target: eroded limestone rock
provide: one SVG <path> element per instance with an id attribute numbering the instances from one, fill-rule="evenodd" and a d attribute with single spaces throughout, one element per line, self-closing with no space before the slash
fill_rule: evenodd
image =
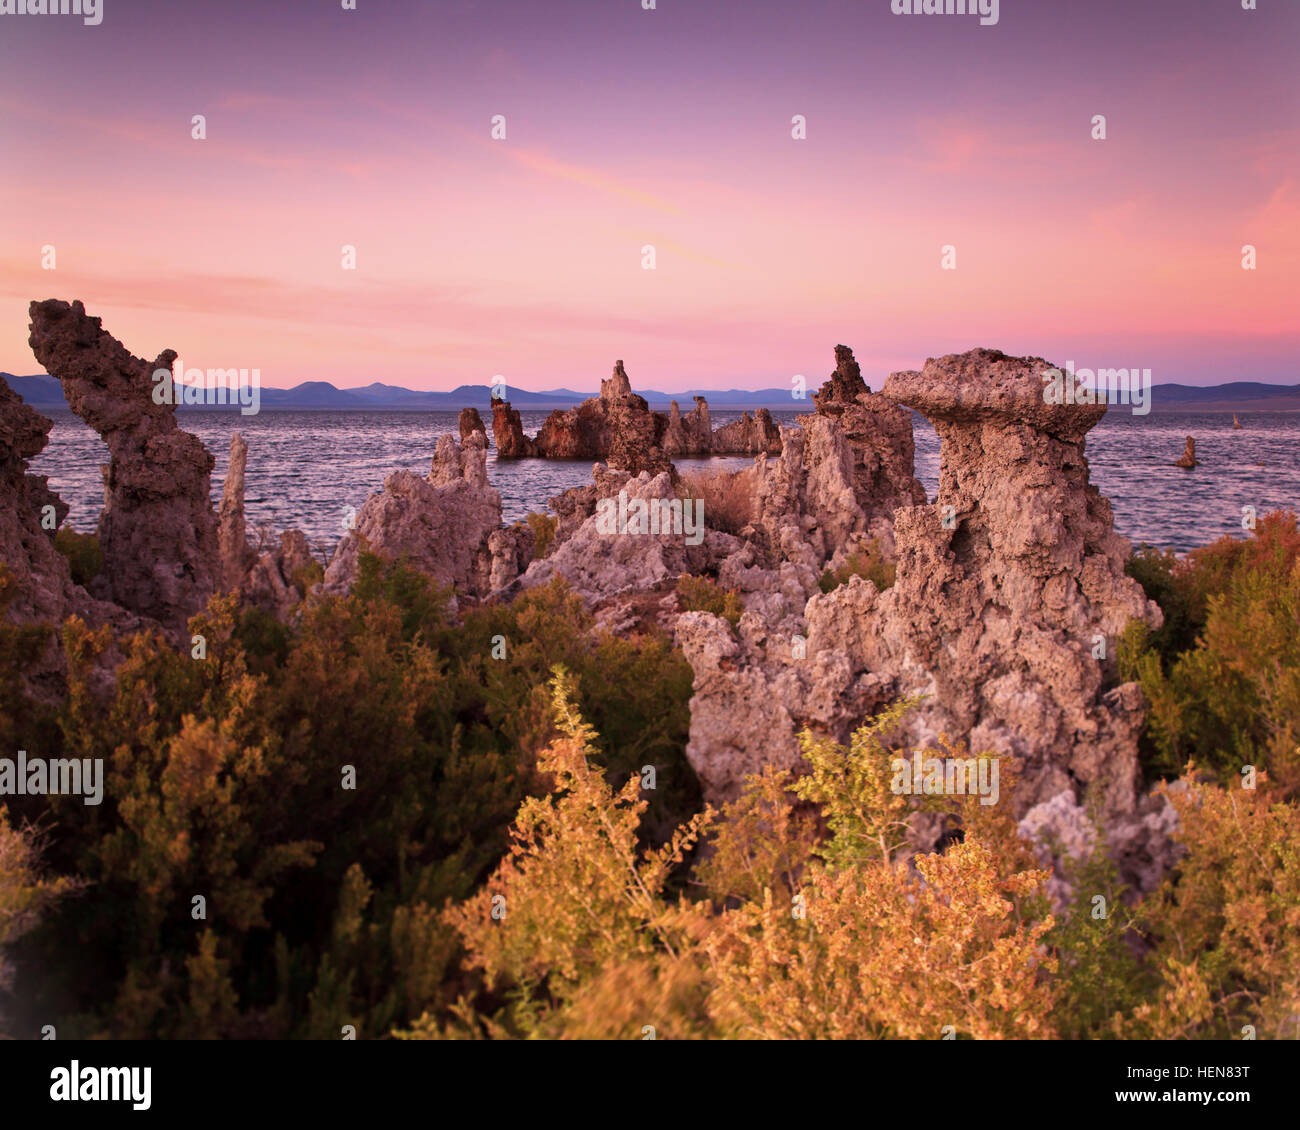
<path id="1" fill-rule="evenodd" d="M 486 436 L 486 429 L 483 421 L 476 408 L 469 406 L 462 409 L 458 418 L 458 429 L 461 440 L 465 440 L 471 432 L 478 431 Z"/>
<path id="2" fill-rule="evenodd" d="M 612 525 L 603 518 L 598 503 L 603 497 L 615 502 L 620 493 L 630 509 L 633 500 L 680 502 L 670 473 L 652 474 L 647 471 L 635 476 L 603 477 L 603 487 L 611 492 L 592 500 L 592 513 L 545 558 L 534 561 L 520 579 L 521 588 L 544 584 L 557 575 L 565 577 L 571 588 L 591 604 L 620 593 L 650 588 L 679 574 L 704 572 L 741 546 L 739 539 L 704 527 L 694 533 L 682 522 L 677 530 L 644 533 L 618 529 L 617 514 Z"/>
<path id="3" fill-rule="evenodd" d="M 46 371 L 59 379 L 71 409 L 103 438 L 110 451 L 104 507 L 98 524 L 107 592 L 116 603 L 178 631 L 216 589 L 221 578 L 216 518 L 210 500 L 211 455 L 197 438 L 177 427 L 174 405 L 155 395 L 154 371 L 171 368 L 176 352 L 167 349 L 152 362 L 133 356 L 101 326 L 101 319 L 87 315 L 81 302 L 32 302 L 30 345 Z"/>
<path id="4" fill-rule="evenodd" d="M 737 744 L 725 732 L 740 726 L 734 690 L 727 690 L 706 657 L 715 652 L 736 668 L 729 680 L 747 687 L 765 721 L 755 734 L 765 760 L 795 764 L 795 733 L 801 719 L 843 740 L 875 705 L 903 695 L 930 695 L 910 718 L 908 740 L 918 745 L 947 736 L 1016 759 L 1023 780 L 1015 801 L 1021 813 L 1066 791 L 1077 799 L 1093 788 L 1107 822 L 1140 824 L 1136 743 L 1146 709 L 1136 684 L 1114 685 L 1116 640 L 1130 618 L 1159 626 L 1161 612 L 1123 572 L 1129 543 L 1114 533 L 1109 504 L 1089 482 L 1083 436 L 1105 413 L 1105 405 L 1048 405 L 1042 396 L 1044 360 L 978 350 L 928 361 L 923 371 L 893 374 L 883 392 L 892 402 L 918 409 L 935 423 L 943 445 L 939 499 L 935 505 L 900 508 L 894 516 L 898 579 L 885 593 L 860 577 L 806 603 L 806 659 L 792 661 L 788 639 L 741 633 L 732 652 L 708 638 L 720 628 L 679 622 L 679 638 L 697 673 L 689 756 L 702 778 L 727 795 L 739 782 L 729 767 Z M 852 515 L 835 535 L 852 534 L 861 518 L 840 502 L 826 506 L 826 515 Z M 852 473 L 841 464 L 826 480 L 841 495 Z M 800 662 L 818 671 L 810 685 L 791 671 Z M 806 705 L 813 684 L 821 702 L 815 710 Z"/>
<path id="5" fill-rule="evenodd" d="M 781 432 L 767 408 L 758 408 L 752 418 L 747 411 L 741 417 L 721 427 L 713 433 L 711 450 L 717 454 L 779 454 L 782 445 Z"/>
<path id="6" fill-rule="evenodd" d="M 537 456 L 538 452 L 535 442 L 524 433 L 519 412 L 511 406 L 509 402 L 494 397 L 492 401 L 493 415 L 493 435 L 498 458 L 509 459 Z M 464 431 L 461 439 L 465 438 Z"/>
<path id="7" fill-rule="evenodd" d="M 492 591 L 492 554 L 488 538 L 501 528 L 502 498 L 488 483 L 486 471 L 486 436 L 473 430 L 459 445 L 451 435 L 440 436 L 430 472 L 425 478 L 408 471 L 393 472 L 385 478 L 383 490 L 370 496 L 357 514 L 354 528 L 341 540 L 326 571 L 322 591 L 327 594 L 347 592 L 356 580 L 360 554 L 365 549 L 387 559 L 406 558 L 410 565 L 464 596 L 479 597 Z"/>
<path id="8" fill-rule="evenodd" d="M 910 413 L 883 395 L 872 393 L 862 378 L 859 366 L 849 348 L 840 344 L 835 348 L 836 368 L 820 391 L 812 396 L 819 414 L 836 420 L 846 436 L 852 453 L 855 495 L 875 533 L 888 550 L 893 511 L 902 506 L 923 505 L 926 501 L 924 489 L 914 473 L 915 446 Z"/>
<path id="9" fill-rule="evenodd" d="M 225 591 L 238 591 L 257 557 L 247 541 L 244 500 L 246 465 L 248 446 L 240 433 L 234 432 L 231 437 L 229 462 L 224 482 L 219 517 L 218 540 L 220 559 L 221 588 Z"/>

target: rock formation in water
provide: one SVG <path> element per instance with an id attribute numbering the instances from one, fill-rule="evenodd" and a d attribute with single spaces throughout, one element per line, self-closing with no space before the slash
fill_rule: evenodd
<path id="1" fill-rule="evenodd" d="M 1192 436 L 1186 437 L 1185 449 L 1182 455 L 1172 465 L 1186 469 L 1190 469 L 1197 466 L 1197 460 L 1195 454 L 1195 441 Z"/>
<path id="2" fill-rule="evenodd" d="M 758 408 L 752 418 L 748 412 L 743 412 L 740 418 L 720 427 L 712 436 L 711 452 L 718 454 L 779 454 L 782 446 L 781 433 L 768 408 Z"/>
<path id="3" fill-rule="evenodd" d="M 668 417 L 651 412 L 645 399 L 631 392 L 629 379 L 621 361 L 616 362 L 612 376 L 602 382 L 599 397 L 588 399 L 574 409 L 554 411 L 548 416 L 534 442 L 537 454 L 545 457 L 607 460 L 613 466 L 636 473 L 644 469 L 658 469 L 663 463 L 662 442 L 668 426 Z"/>
<path id="4" fill-rule="evenodd" d="M 1243 426 L 1241 424 L 1236 413 L 1233 413 L 1233 430 L 1241 430 Z"/>
<path id="5" fill-rule="evenodd" d="M 861 577 L 809 601 L 802 617 L 773 626 L 743 617 L 737 635 L 718 619 L 695 613 L 678 621 L 677 636 L 697 675 L 688 753 L 710 796 L 733 796 L 750 765 L 797 763 L 796 731 L 804 724 L 843 740 L 872 711 L 902 695 L 929 695 L 909 719 L 907 739 L 917 746 L 942 734 L 1015 759 L 1024 779 L 1016 801 L 1022 812 L 1067 792 L 1073 805 L 1092 787 L 1107 818 L 1119 826 L 1126 820 L 1135 845 L 1160 816 L 1138 811 L 1136 742 L 1146 711 L 1136 684 L 1114 685 L 1116 640 L 1130 618 L 1158 627 L 1162 614 L 1124 570 L 1129 544 L 1113 532 L 1109 502 L 1089 483 L 1083 436 L 1105 413 L 1105 405 L 1047 405 L 1042 395 L 1043 360 L 978 350 L 928 361 L 923 371 L 894 374 L 884 386 L 886 398 L 924 413 L 936 426 L 943 445 L 938 503 L 901 508 L 894 514 L 897 582 L 883 593 Z"/>
<path id="6" fill-rule="evenodd" d="M 493 432 L 499 458 L 577 458 L 606 461 L 610 466 L 637 474 L 645 470 L 655 474 L 668 468 L 671 457 L 729 454 L 779 453 L 780 433 L 767 409 L 759 409 L 752 419 L 746 412 L 740 419 L 713 432 L 707 400 L 695 396 L 695 409 L 685 417 L 674 400 L 668 415 L 650 410 L 647 400 L 631 391 L 630 379 L 619 359 L 610 378 L 602 381 L 600 394 L 571 409 L 551 411 L 534 440 L 524 434 L 519 414 L 507 401 L 493 400 Z"/>
<path id="7" fill-rule="evenodd" d="M 705 398 L 696 396 L 695 407 L 688 416 L 683 417 L 676 400 L 671 401 L 668 421 L 661 447 L 668 457 L 706 455 L 713 451 L 713 432 L 708 404 Z"/>
<path id="8" fill-rule="evenodd" d="M 842 345 L 835 346 L 836 368 L 820 391 L 812 395 L 818 414 L 836 420 L 848 439 L 853 455 L 855 494 L 869 521 L 888 549 L 888 534 L 894 510 L 900 507 L 922 505 L 926 502 L 925 490 L 914 474 L 914 440 L 910 413 L 881 394 L 873 394 L 864 381 L 851 349 Z"/>
<path id="9" fill-rule="evenodd" d="M 486 429 L 483 421 L 477 409 L 471 406 L 467 406 L 461 410 L 458 419 L 458 429 L 461 440 L 465 440 L 471 432 L 478 431 L 486 437 Z"/>
<path id="10" fill-rule="evenodd" d="M 406 558 L 410 565 L 463 596 L 480 597 L 501 586 L 494 584 L 491 536 L 501 529 L 501 496 L 489 485 L 486 473 L 486 436 L 474 430 L 458 445 L 453 435 L 440 436 L 429 475 L 425 477 L 404 470 L 387 475 L 382 491 L 370 496 L 356 515 L 355 526 L 343 537 L 326 571 L 322 592 L 339 594 L 349 590 L 357 577 L 360 553 L 368 551 L 388 559 Z M 502 569 L 496 569 L 496 580 L 501 580 Z"/>
<path id="11" fill-rule="evenodd" d="M 231 435 L 229 462 L 224 483 L 219 515 L 218 542 L 220 557 L 220 584 L 224 591 L 238 591 L 257 556 L 247 542 L 244 498 L 246 465 L 248 446 L 241 434 L 236 432 Z"/>
<path id="12" fill-rule="evenodd" d="M 211 455 L 196 437 L 178 428 L 166 382 L 154 382 L 154 371 L 169 370 L 177 354 L 167 349 L 152 363 L 133 356 L 101 326 L 100 318 L 87 316 L 81 302 L 32 302 L 30 346 L 45 370 L 60 380 L 70 408 L 105 440 L 110 453 L 99 533 L 107 595 L 116 603 L 178 631 L 219 586 L 220 559 L 216 518 L 210 500 Z"/>
<path id="13" fill-rule="evenodd" d="M 524 433 L 519 412 L 511 406 L 509 402 L 494 397 L 492 401 L 493 415 L 493 434 L 498 458 L 509 459 L 531 457 L 539 455 L 535 442 Z"/>

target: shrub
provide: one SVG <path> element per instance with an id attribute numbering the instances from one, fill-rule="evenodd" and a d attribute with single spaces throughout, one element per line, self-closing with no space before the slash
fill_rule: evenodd
<path id="1" fill-rule="evenodd" d="M 54 539 L 54 547 L 68 559 L 73 583 L 84 586 L 88 585 L 102 570 L 102 554 L 98 537 L 93 534 L 81 534 L 68 525 L 64 525 L 56 533 Z"/>
<path id="2" fill-rule="evenodd" d="M 1152 592 L 1165 595 L 1173 626 L 1170 634 L 1150 633 L 1131 625 L 1120 644 L 1120 667 L 1123 677 L 1140 681 L 1150 703 L 1144 757 L 1148 767 L 1164 774 L 1177 773 L 1192 758 L 1227 781 L 1237 777 L 1245 764 L 1266 767 L 1285 793 L 1300 787 L 1300 538 L 1293 514 L 1270 514 L 1261 520 L 1251 540 L 1223 539 L 1172 565 L 1167 556 L 1144 554 L 1136 568 Z M 1197 634 L 1191 646 L 1181 646 L 1192 629 Z"/>
<path id="3" fill-rule="evenodd" d="M 1158 947 L 1155 958 L 1162 984 L 1156 999 L 1138 1006 L 1117 1028 L 1128 1037 L 1163 1039 L 1186 1038 L 1239 1039 L 1248 1025 L 1259 1039 L 1300 1039 L 1300 861 L 1300 814 L 1294 805 L 1272 801 L 1265 790 L 1211 786 L 1192 779 L 1177 787 L 1161 787 L 1179 815 L 1178 839 L 1188 850 L 1177 870 L 1137 907 L 1140 927 Z"/>
<path id="4" fill-rule="evenodd" d="M 534 536 L 534 558 L 540 559 L 545 557 L 554 543 L 558 526 L 558 518 L 541 513 L 531 512 L 526 515 L 526 521 Z"/>
<path id="5" fill-rule="evenodd" d="M 77 891 L 79 884 L 68 878 L 46 880 L 39 876 L 39 844 L 33 830 L 13 827 L 5 807 L 0 807 L 0 994 L 10 991 L 16 978 L 6 950 L 35 928 L 43 914 L 62 898 Z M 0 1040 L 7 1037 L 5 1018 L 0 1014 Z"/>
<path id="6" fill-rule="evenodd" d="M 697 499 L 703 504 L 704 524 L 710 528 L 737 536 L 753 522 L 755 516 L 751 475 L 746 470 L 708 474 L 694 472 L 681 476 L 678 493 L 680 497 Z"/>
<path id="7" fill-rule="evenodd" d="M 853 552 L 839 569 L 824 571 L 818 583 L 822 593 L 828 593 L 837 587 L 848 582 L 851 577 L 860 576 L 872 582 L 881 591 L 893 586 L 896 575 L 896 564 L 885 557 L 877 539 L 872 539 L 865 553 Z"/>
<path id="8" fill-rule="evenodd" d="M 903 861 L 894 833 L 904 800 L 888 790 L 889 760 L 880 738 L 911 704 L 900 704 L 857 733 L 851 750 L 805 737 L 811 773 L 796 790 L 818 807 L 831 838 L 818 846 L 810 819 L 794 817 L 784 775 L 771 771 L 754 780 L 715 831 L 717 850 L 705 872 L 711 891 L 737 905 L 720 911 L 711 903 L 667 898 L 669 870 L 681 867 L 690 844 L 714 822 L 710 810 L 687 822 L 659 852 L 638 851 L 635 827 L 642 805 L 632 783 L 616 794 L 593 767 L 594 734 L 573 708 L 570 687 L 561 672 L 553 685 L 561 733 L 540 762 L 555 777 L 552 795 L 525 801 L 516 820 L 511 853 L 476 896 L 447 912 L 484 987 L 505 1004 L 479 1009 L 465 996 L 448 1025 L 429 1015 L 402 1035 L 424 1037 L 470 1034 L 626 1038 L 640 1035 L 651 1021 L 658 1035 L 765 1037 L 938 1037 L 946 1025 L 967 1036 L 1049 1035 L 1054 961 L 1041 944 L 1054 922 L 1034 895 L 1047 873 L 1033 869 L 1009 817 L 966 806 L 968 837 L 944 853 L 920 856 L 913 871 Z M 792 895 L 774 896 L 772 883 L 786 884 Z"/>
<path id="9" fill-rule="evenodd" d="M 440 915 L 446 901 L 470 897 L 508 849 L 508 823 L 528 795 L 545 790 L 535 759 L 557 733 L 544 682 L 552 663 L 570 664 L 572 695 L 610 735 L 600 757 L 614 789 L 638 781 L 644 765 L 656 767 L 657 789 L 645 792 L 637 840 L 651 846 L 699 808 L 699 788 L 685 757 L 691 669 L 660 633 L 625 641 L 593 632 L 582 602 L 560 581 L 531 590 L 509 605 L 472 607 L 457 625 L 448 620 L 446 594 L 404 564 L 364 555 L 353 594 L 309 603 L 289 626 L 220 596 L 189 625 L 208 640 L 204 662 L 148 633 L 118 642 L 123 654 L 108 701 L 92 692 L 110 635 L 71 618 L 63 630 L 70 670 L 68 698 L 42 749 L 42 754 L 105 759 L 105 802 L 90 808 L 69 797 L 21 798 L 35 814 L 54 813 L 60 825 L 46 855 L 51 871 L 89 883 L 74 909 L 54 907 L 17 947 L 21 964 L 39 958 L 50 975 L 23 987 L 24 1023 L 57 1023 L 61 1037 L 335 1037 L 344 1022 L 371 1036 L 451 1005 L 464 976 L 456 966 L 457 935 Z M 192 921 L 190 899 L 200 893 L 207 899 L 207 921 Z M 11 626 L 0 622 L 0 659 Z"/>
<path id="10" fill-rule="evenodd" d="M 743 611 L 743 607 L 737 590 L 723 590 L 716 582 L 704 577 L 684 574 L 678 579 L 677 590 L 684 611 L 698 611 L 709 612 L 726 620 L 733 625 L 737 624 Z"/>

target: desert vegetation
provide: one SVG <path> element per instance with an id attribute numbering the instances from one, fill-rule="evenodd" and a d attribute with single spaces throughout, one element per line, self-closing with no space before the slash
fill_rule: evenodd
<path id="1" fill-rule="evenodd" d="M 1129 567 L 1166 611 L 1165 628 L 1127 639 L 1124 657 L 1148 689 L 1147 768 L 1178 815 L 1179 864 L 1145 896 L 1122 889 L 1099 827 L 1092 851 L 1056 864 L 1069 898 L 1053 903 L 1046 886 L 1053 867 L 1017 833 L 1007 775 L 1001 803 L 987 808 L 971 797 L 902 797 L 890 788 L 891 737 L 910 701 L 866 719 L 847 746 L 805 732 L 801 766 L 752 776 L 737 801 L 706 808 L 685 755 L 691 671 L 664 636 L 603 636 L 561 580 L 448 620 L 446 594 L 410 568 L 366 555 L 351 595 L 311 601 L 290 625 L 217 596 L 189 626 L 207 642 L 202 661 L 147 632 L 128 640 L 106 701 L 88 683 L 110 635 L 70 618 L 61 631 L 70 666 L 67 700 L 39 705 L 19 693 L 18 667 L 42 629 L 0 626 L 5 743 L 52 757 L 104 758 L 109 783 L 101 807 L 74 797 L 8 797 L 0 813 L 0 937 L 9 1035 L 54 1023 L 61 1037 L 337 1037 L 345 1024 L 367 1037 L 1153 1038 L 1296 1038 L 1300 1033 L 1300 817 L 1294 796 L 1299 538 L 1293 515 L 1269 515 L 1248 541 L 1219 542 L 1183 560 L 1143 549 Z M 913 852 L 905 824 L 918 807 L 943 816 L 952 831 L 933 852 Z"/>

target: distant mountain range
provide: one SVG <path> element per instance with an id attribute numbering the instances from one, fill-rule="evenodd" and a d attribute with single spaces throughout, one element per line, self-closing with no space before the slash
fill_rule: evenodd
<path id="1" fill-rule="evenodd" d="M 414 411 L 457 411 L 466 406 L 478 407 L 487 418 L 492 396 L 488 385 L 464 385 L 447 392 L 418 391 L 376 382 L 362 388 L 340 389 L 327 382 L 311 381 L 287 389 L 261 388 L 260 397 L 261 410 Z M 1152 411 L 1215 411 L 1300 410 L 1300 387 L 1241 381 L 1202 387 L 1170 383 L 1153 386 Z M 655 409 L 667 409 L 670 401 L 675 399 L 685 412 L 693 407 L 692 396 L 704 396 L 711 407 L 734 410 L 758 408 L 812 410 L 811 396 L 803 401 L 791 400 L 790 388 L 770 388 L 755 390 L 702 390 L 692 393 L 670 394 L 652 390 L 637 390 Z M 560 389 L 537 392 L 507 387 L 508 398 L 514 408 L 527 411 L 571 408 L 597 393 Z M 0 374 L 32 407 L 67 407 L 59 381 L 47 375 L 19 376 Z M 230 407 L 180 406 L 182 411 L 230 411 Z"/>

